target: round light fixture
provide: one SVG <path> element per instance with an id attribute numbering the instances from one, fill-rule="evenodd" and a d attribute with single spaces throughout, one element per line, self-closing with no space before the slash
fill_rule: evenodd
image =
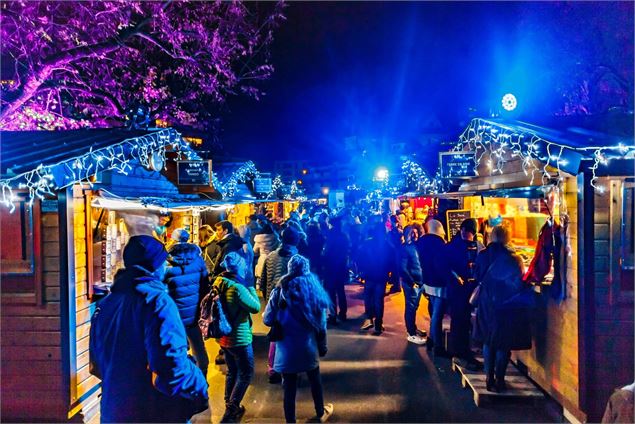
<path id="1" fill-rule="evenodd" d="M 516 97 L 512 94 L 508 93 L 503 96 L 502 100 L 502 104 L 503 108 L 507 111 L 513 111 L 517 106 L 517 101 Z"/>
<path id="2" fill-rule="evenodd" d="M 375 173 L 375 180 L 378 181 L 385 181 L 387 180 L 389 176 L 389 172 L 386 168 L 382 167 L 381 167 L 377 169 Z"/>

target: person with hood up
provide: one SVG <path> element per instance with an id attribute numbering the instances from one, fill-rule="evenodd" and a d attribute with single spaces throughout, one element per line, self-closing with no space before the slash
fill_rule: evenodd
<path id="1" fill-rule="evenodd" d="M 532 347 L 529 310 L 513 303 L 514 298 L 525 286 L 522 280 L 523 270 L 522 259 L 509 248 L 510 236 L 509 231 L 501 226 L 495 226 L 491 234 L 491 243 L 479 256 L 476 263 L 476 280 L 481 284 L 477 307 L 478 307 L 474 338 L 482 342 L 487 391 L 503 392 L 507 389 L 504 381 L 511 350 L 526 350 Z"/>
<path id="2" fill-rule="evenodd" d="M 445 313 L 447 300 L 445 272 L 442 267 L 442 260 L 445 247 L 445 233 L 442 223 L 435 219 L 431 219 L 426 223 L 427 233 L 419 238 L 416 245 L 422 270 L 422 280 L 424 292 L 428 297 L 428 308 L 430 319 L 430 338 L 428 338 L 426 345 L 429 351 L 433 349 L 435 356 L 447 356 L 443 344 L 442 322 Z"/>
<path id="3" fill-rule="evenodd" d="M 254 239 L 255 241 L 253 249 L 255 257 L 257 257 L 257 260 L 255 268 L 255 276 L 259 286 L 261 284 L 262 273 L 267 256 L 272 252 L 278 248 L 279 243 L 279 239 L 269 223 L 264 223 L 260 233 L 256 235 Z"/>
<path id="4" fill-rule="evenodd" d="M 361 327 L 361 330 L 368 330 L 374 327 L 373 335 L 380 335 L 384 330 L 383 326 L 384 304 L 386 285 L 392 262 L 392 257 L 393 253 L 386 239 L 385 225 L 379 221 L 370 231 L 369 238 L 363 241 L 358 249 L 357 262 L 358 270 L 364 281 L 364 305 L 366 318 Z"/>
<path id="5" fill-rule="evenodd" d="M 246 269 L 246 263 L 243 257 L 237 252 L 229 252 L 223 260 L 222 265 L 225 270 L 214 280 L 214 285 L 220 294 L 220 299 L 232 329 L 230 334 L 219 339 L 218 342 L 223 352 L 227 366 L 225 393 L 224 397 L 226 408 L 221 422 L 239 422 L 246 410 L 241 403 L 253 377 L 254 371 L 254 356 L 252 343 L 253 339 L 251 314 L 259 313 L 260 307 L 260 302 L 254 287 L 245 281 Z"/>
<path id="6" fill-rule="evenodd" d="M 209 290 L 208 272 L 199 247 L 188 242 L 190 235 L 185 229 L 179 228 L 172 232 L 171 237 L 175 242 L 169 250 L 168 265 L 165 280 L 170 295 L 175 302 L 184 325 L 189 344 L 197 364 L 206 377 L 209 361 L 202 335 L 198 325 L 199 307 L 201 300 Z"/>
<path id="7" fill-rule="evenodd" d="M 286 228 L 282 233 L 282 245 L 277 249 L 269 254 L 265 262 L 262 274 L 261 287 L 263 291 L 263 297 L 268 300 L 273 289 L 281 277 L 287 273 L 288 262 L 292 256 L 298 253 L 297 244 L 299 241 L 299 236 L 295 230 L 291 228 Z M 275 344 L 270 342 L 268 357 L 268 370 L 269 382 L 272 384 L 278 384 L 281 380 L 281 375 L 274 371 L 273 367 L 275 358 Z"/>
<path id="8" fill-rule="evenodd" d="M 192 416 L 208 408 L 207 382 L 203 374 L 187 354 L 187 340 L 185 330 L 177 307 L 163 283 L 166 271 L 168 254 L 161 242 L 148 235 L 132 236 L 123 250 L 124 268 L 117 272 L 110 294 L 100 302 L 91 320 L 90 339 L 90 372 L 102 380 L 101 409 L 101 422 L 187 422 Z"/>
<path id="9" fill-rule="evenodd" d="M 277 351 L 274 364 L 275 371 L 283 375 L 284 400 L 283 404 L 286 423 L 296 423 L 295 407 L 298 374 L 306 372 L 310 383 L 316 414 L 315 421 L 326 422 L 333 412 L 333 404 L 324 404 L 319 365 L 319 356 L 323 356 L 327 353 L 326 338 L 326 311 L 330 303 L 329 298 L 316 276 L 310 272 L 309 261 L 300 255 L 293 255 L 289 261 L 287 274 L 282 277 L 270 297 L 263 315 L 264 324 L 271 327 L 276 321 L 281 325 L 283 338 L 275 343 Z"/>
<path id="10" fill-rule="evenodd" d="M 423 292 L 422 279 L 422 272 L 419 258 L 415 243 L 416 239 L 415 230 L 413 226 L 406 226 L 404 230 L 404 242 L 401 246 L 400 259 L 400 267 L 399 272 L 405 300 L 405 311 L 404 316 L 407 333 L 407 340 L 412 343 L 422 345 L 426 343 L 423 332 L 417 329 L 416 322 L 416 315 Z"/>

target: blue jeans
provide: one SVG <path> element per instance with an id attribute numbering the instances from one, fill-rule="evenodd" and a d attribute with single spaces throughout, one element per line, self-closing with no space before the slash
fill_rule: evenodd
<path id="1" fill-rule="evenodd" d="M 229 348 L 221 347 L 225 355 L 225 359 L 227 367 L 227 371 L 225 389 L 225 395 L 224 399 L 227 407 L 238 408 L 249 386 L 254 373 L 254 356 L 252 344 L 249 345 Z"/>
<path id="2" fill-rule="evenodd" d="M 442 324 L 447 304 L 446 299 L 440 297 L 429 295 L 430 316 L 431 320 L 430 325 L 430 335 L 435 349 L 443 349 L 443 335 Z"/>
<path id="3" fill-rule="evenodd" d="M 364 287 L 364 298 L 365 314 L 368 319 L 373 319 L 375 324 L 375 329 L 380 331 L 383 323 L 384 309 L 384 298 L 386 287 L 386 281 L 376 281 L 366 280 Z"/>
<path id="4" fill-rule="evenodd" d="M 484 367 L 485 373 L 490 378 L 495 376 L 498 381 L 503 381 L 506 373 L 506 370 L 511 354 L 510 350 L 494 350 L 488 345 L 483 345 Z"/>
<path id="5" fill-rule="evenodd" d="M 416 326 L 416 314 L 423 291 L 423 285 L 417 288 L 409 286 L 408 284 L 402 284 L 405 300 L 405 311 L 404 318 L 408 335 L 412 336 L 416 334 L 417 327 Z"/>

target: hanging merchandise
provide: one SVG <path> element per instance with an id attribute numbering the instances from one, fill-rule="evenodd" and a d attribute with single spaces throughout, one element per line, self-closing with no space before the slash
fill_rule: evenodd
<path id="1" fill-rule="evenodd" d="M 524 281 L 528 284 L 535 283 L 539 284 L 543 282 L 551 270 L 553 264 L 554 270 L 554 276 L 551 284 L 553 297 L 559 300 L 564 298 L 563 282 L 567 282 L 566 281 L 566 275 L 563 281 L 563 276 L 560 269 L 562 265 L 562 259 L 563 231 L 561 226 L 557 224 L 553 218 L 549 218 L 540 231 L 534 256 L 524 277 Z M 566 260 L 563 265 L 566 267 Z"/>
<path id="2" fill-rule="evenodd" d="M 570 248 L 568 242 L 569 220 L 567 214 L 561 217 L 561 223 L 556 234 L 559 240 L 559 248 L 554 251 L 554 278 L 549 291 L 551 295 L 558 303 L 562 301 L 566 298 L 567 271 L 568 261 L 570 257 L 569 252 Z"/>

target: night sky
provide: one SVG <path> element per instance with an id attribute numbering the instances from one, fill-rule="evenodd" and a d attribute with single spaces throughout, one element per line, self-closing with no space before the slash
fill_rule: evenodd
<path id="1" fill-rule="evenodd" d="M 276 159 L 307 159 L 322 162 L 345 159 L 343 151 L 344 138 L 352 136 L 410 142 L 437 122 L 444 132 L 457 133 L 469 120 L 468 108 L 476 109 L 475 115 L 484 117 L 499 108 L 502 95 L 510 91 L 519 98 L 519 107 L 512 118 L 527 120 L 555 113 L 561 96 L 558 91 L 574 67 L 585 61 L 601 61 L 597 38 L 603 27 L 615 29 L 616 17 L 632 19 L 632 5 L 616 9 L 612 4 L 582 3 L 497 3 L 458 2 L 450 3 L 310 2 L 290 2 L 286 10 L 286 20 L 277 31 L 272 49 L 273 77 L 261 85 L 267 95 L 259 101 L 242 97 L 231 98 L 224 108 L 218 138 L 226 153 L 253 159 L 266 167 Z M 620 47 L 611 52 L 626 69 L 633 70 L 632 26 L 626 34 L 627 40 L 611 39 L 602 41 L 602 48 Z"/>

